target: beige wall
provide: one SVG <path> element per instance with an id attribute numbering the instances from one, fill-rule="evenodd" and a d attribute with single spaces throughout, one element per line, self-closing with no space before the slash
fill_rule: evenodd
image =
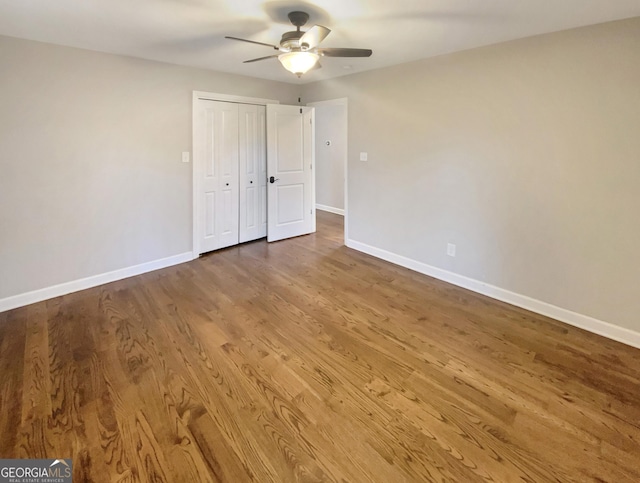
<path id="1" fill-rule="evenodd" d="M 626 20 L 526 39 L 303 86 L 303 102 L 349 97 L 349 235 L 351 239 L 629 329 L 640 332 L 640 46 L 640 18 Z M 446 243 L 457 244 L 457 258 L 446 256 Z M 369 162 L 358 161 L 359 151 L 368 151 Z"/>
<path id="2" fill-rule="evenodd" d="M 190 251 L 192 246 L 192 164 L 181 163 L 181 151 L 191 151 L 192 90 L 198 90 L 274 99 L 287 103 L 297 103 L 298 88 L 291 85 L 4 37 L 0 38 L 0 299 Z"/>

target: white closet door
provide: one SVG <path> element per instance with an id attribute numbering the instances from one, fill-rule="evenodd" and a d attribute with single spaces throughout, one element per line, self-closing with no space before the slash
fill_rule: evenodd
<path id="1" fill-rule="evenodd" d="M 196 161 L 200 168 L 199 179 L 201 203 L 199 230 L 200 234 L 200 253 L 206 252 L 238 244 L 239 193 L 238 176 L 238 145 L 238 104 L 201 100 L 198 105 L 200 121 L 198 132 L 196 132 L 196 144 L 201 147 L 196 154 L 203 157 Z"/>
<path id="2" fill-rule="evenodd" d="M 266 149 L 266 110 L 264 106 L 241 104 L 239 110 L 239 184 L 240 190 L 239 239 L 240 243 L 265 237 L 267 233 L 267 221 L 266 202 L 267 198 Z"/>

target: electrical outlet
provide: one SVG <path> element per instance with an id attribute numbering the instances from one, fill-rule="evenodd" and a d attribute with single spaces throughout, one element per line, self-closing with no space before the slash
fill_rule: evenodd
<path id="1" fill-rule="evenodd" d="M 368 153 L 366 152 L 360 152 L 360 161 L 367 161 L 368 159 Z"/>
<path id="2" fill-rule="evenodd" d="M 182 162 L 185 163 L 189 163 L 190 161 L 190 153 L 188 152 L 182 152 Z"/>
<path id="3" fill-rule="evenodd" d="M 453 257 L 457 256 L 456 255 L 456 245 L 454 244 L 448 243 L 447 246 L 447 255 Z"/>

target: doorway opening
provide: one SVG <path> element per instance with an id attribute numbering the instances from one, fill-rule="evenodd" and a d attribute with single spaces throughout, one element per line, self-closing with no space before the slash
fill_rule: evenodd
<path id="1" fill-rule="evenodd" d="M 344 216 L 344 239 L 346 244 L 348 229 L 348 198 L 347 193 L 348 185 L 347 181 L 348 173 L 348 98 L 343 98 L 307 103 L 307 105 L 315 108 L 316 133 L 316 150 L 315 155 L 316 173 L 316 209 Z"/>

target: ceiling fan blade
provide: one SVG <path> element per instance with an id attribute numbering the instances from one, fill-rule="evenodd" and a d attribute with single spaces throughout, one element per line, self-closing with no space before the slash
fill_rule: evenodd
<path id="1" fill-rule="evenodd" d="M 274 45 L 261 42 L 254 41 L 240 38 L 229 36 L 225 36 L 226 39 L 230 39 L 249 43 L 270 47 L 276 50 L 280 50 L 278 49 L 280 48 Z"/>
<path id="2" fill-rule="evenodd" d="M 299 45 L 301 46 L 302 50 L 309 50 L 314 48 L 318 46 L 329 34 L 331 30 L 323 26 L 319 25 L 315 25 L 302 35 L 299 41 Z"/>
<path id="3" fill-rule="evenodd" d="M 243 63 L 250 63 L 264 60 L 274 58 L 276 58 L 280 55 L 278 54 L 276 55 L 274 55 L 257 58 L 244 61 Z"/>
<path id="4" fill-rule="evenodd" d="M 320 48 L 322 49 L 317 49 L 317 53 L 322 56 L 335 57 L 370 57 L 372 54 L 372 49 L 339 48 Z"/>

